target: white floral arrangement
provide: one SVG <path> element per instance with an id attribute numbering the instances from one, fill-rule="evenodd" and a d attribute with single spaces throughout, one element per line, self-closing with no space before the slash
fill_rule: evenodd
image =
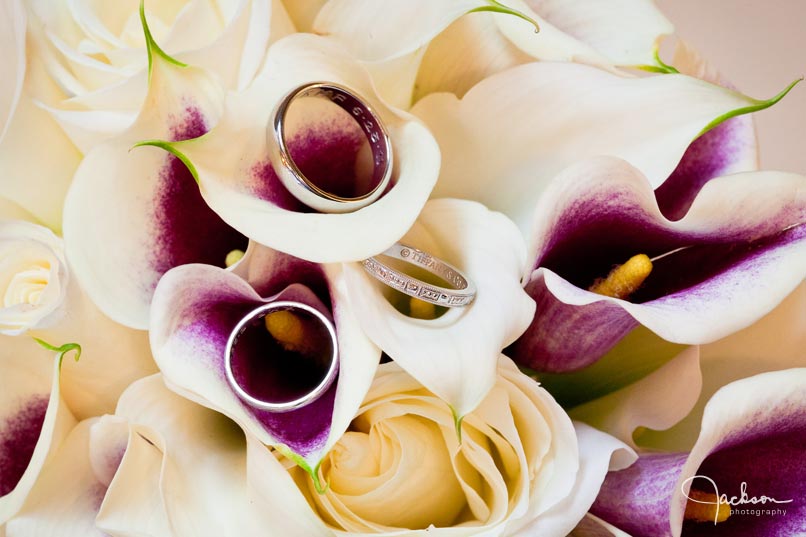
<path id="1" fill-rule="evenodd" d="M 753 113 L 777 104 L 798 81 L 767 101 L 750 98 L 734 88 L 679 39 L 673 59 L 663 62 L 658 46 L 675 30 L 651 0 L 177 0 L 117 1 L 1 0 L 0 31 L 4 73 L 0 86 L 0 385 L 0 536 L 159 536 L 163 537 L 403 535 L 456 536 L 803 536 L 806 528 L 806 175 L 759 170 Z"/>

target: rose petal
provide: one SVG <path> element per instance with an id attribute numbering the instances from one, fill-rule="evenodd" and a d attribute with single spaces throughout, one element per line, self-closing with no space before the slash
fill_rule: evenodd
<path id="1" fill-rule="evenodd" d="M 0 141 L 2 141 L 12 117 L 22 90 L 25 72 L 25 33 L 26 19 L 25 12 L 20 1 L 16 0 L 4 0 L 0 6 L 0 35 L 2 40 L 0 48 L 6 52 L 6 75 L 0 88 Z"/>
<path id="2" fill-rule="evenodd" d="M 411 318 L 397 311 L 384 295 L 384 288 L 359 265 L 345 265 L 350 303 L 367 335 L 386 353 L 427 388 L 451 405 L 458 418 L 474 409 L 495 382 L 495 372 L 500 351 L 519 336 L 534 316 L 534 304 L 520 286 L 520 270 L 526 258 L 523 240 L 514 225 L 502 215 L 490 212 L 478 203 L 456 200 L 432 200 L 426 206 L 412 229 L 401 239 L 401 243 L 421 249 L 459 268 L 478 287 L 477 297 L 471 306 L 449 310 L 443 317 L 428 321 Z"/>
<path id="3" fill-rule="evenodd" d="M 431 95 L 421 100 L 413 109 L 414 114 L 424 120 L 439 142 L 442 155 L 440 179 L 433 196 L 475 199 L 495 210 L 504 212 L 525 230 L 537 201 L 551 179 L 569 164 L 594 155 L 612 155 L 625 159 L 645 174 L 653 188 L 663 183 L 672 171 L 693 139 L 716 118 L 759 103 L 744 96 L 686 76 L 676 75 L 635 79 L 623 78 L 595 68 L 573 64 L 539 62 L 514 68 L 485 79 L 459 100 L 448 94 Z"/>

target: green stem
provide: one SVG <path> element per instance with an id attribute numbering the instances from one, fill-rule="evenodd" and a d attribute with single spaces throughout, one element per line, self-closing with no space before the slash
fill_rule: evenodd
<path id="1" fill-rule="evenodd" d="M 160 148 L 170 153 L 179 159 L 188 168 L 197 184 L 199 184 L 199 178 L 197 170 L 189 158 L 185 154 L 178 150 L 174 143 L 161 140 L 145 140 L 135 143 L 130 150 L 138 147 L 151 146 Z"/>
<path id="2" fill-rule="evenodd" d="M 59 356 L 59 365 L 60 367 L 66 353 L 72 351 L 76 351 L 74 359 L 77 363 L 80 358 L 82 349 L 79 343 L 66 343 L 58 347 L 44 341 L 44 340 L 34 337 L 33 339 L 42 347 L 48 350 L 60 353 Z"/>
<path id="3" fill-rule="evenodd" d="M 513 9 L 502 4 L 496 0 L 486 0 L 489 5 L 472 9 L 467 13 L 480 12 L 489 12 L 507 14 L 515 16 L 528 22 L 535 27 L 535 33 L 537 33 L 541 30 L 537 21 L 520 11 Z"/>
<path id="4" fill-rule="evenodd" d="M 187 65 L 172 57 L 162 50 L 160 46 L 155 41 L 148 25 L 145 13 L 145 0 L 141 0 L 139 10 L 140 19 L 144 34 L 146 44 L 148 59 L 148 70 L 149 80 L 150 80 L 152 71 L 154 54 L 159 56 L 169 63 L 179 67 L 187 67 Z"/>

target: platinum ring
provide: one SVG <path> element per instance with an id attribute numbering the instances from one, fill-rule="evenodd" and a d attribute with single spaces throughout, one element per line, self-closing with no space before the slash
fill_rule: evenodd
<path id="1" fill-rule="evenodd" d="M 397 243 L 381 255 L 401 260 L 410 264 L 420 267 L 446 281 L 452 288 L 444 287 L 428 283 L 403 273 L 385 264 L 374 257 L 369 258 L 362 261 L 363 266 L 370 275 L 387 285 L 405 294 L 436 305 L 448 307 L 463 307 L 472 303 L 477 293 L 475 284 L 469 279 L 456 267 L 419 249 Z"/>
<path id="2" fill-rule="evenodd" d="M 304 204 L 320 212 L 329 213 L 342 213 L 355 211 L 376 201 L 385 191 L 391 179 L 393 167 L 393 154 L 391 140 L 380 118 L 364 100 L 349 89 L 339 84 L 328 82 L 315 82 L 301 85 L 286 95 L 280 102 L 274 111 L 268 134 L 268 143 L 272 165 L 278 177 L 288 191 Z M 371 191 L 356 197 L 343 197 L 322 189 L 305 176 L 291 157 L 285 136 L 286 116 L 291 105 L 295 100 L 304 97 L 317 97 L 327 99 L 347 112 L 362 129 L 371 147 L 373 161 L 372 186 Z"/>
<path id="3" fill-rule="evenodd" d="M 230 334 L 225 347 L 225 373 L 228 382 L 239 398 L 251 407 L 277 413 L 288 412 L 309 405 L 321 397 L 328 389 L 336 379 L 339 367 L 339 357 L 337 339 L 334 325 L 326 316 L 316 309 L 303 303 L 291 301 L 278 301 L 262 305 L 251 311 L 243 318 L 237 324 Z M 262 400 L 249 393 L 236 378 L 233 366 L 233 359 L 239 339 L 253 323 L 259 322 L 269 314 L 278 311 L 288 311 L 301 312 L 322 325 L 330 338 L 332 349 L 329 359 L 329 366 L 321 381 L 312 389 L 303 395 L 292 400 L 274 401 Z"/>

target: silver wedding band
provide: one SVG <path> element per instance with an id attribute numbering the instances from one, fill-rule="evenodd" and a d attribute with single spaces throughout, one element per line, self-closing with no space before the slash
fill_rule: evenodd
<path id="1" fill-rule="evenodd" d="M 339 362 L 338 344 L 334 325 L 327 317 L 314 308 L 303 303 L 291 301 L 278 301 L 263 305 L 253 310 L 240 320 L 231 333 L 225 346 L 225 372 L 228 382 L 239 398 L 252 407 L 259 409 L 277 413 L 292 411 L 308 405 L 320 398 L 328 389 L 337 377 Z M 264 317 L 270 313 L 283 310 L 304 312 L 323 324 L 330 337 L 332 348 L 329 367 L 321 382 L 309 392 L 294 400 L 277 402 L 258 399 L 248 393 L 236 379 L 233 372 L 232 361 L 233 353 L 240 337 L 251 322 Z"/>
<path id="2" fill-rule="evenodd" d="M 448 307 L 463 307 L 472 303 L 476 295 L 476 285 L 457 268 L 444 261 L 421 250 L 397 243 L 381 255 L 401 260 L 412 265 L 418 266 L 437 276 L 452 286 L 451 288 L 434 285 L 408 275 L 385 264 L 376 257 L 365 259 L 362 263 L 366 271 L 375 278 L 387 285 L 405 294 L 436 305 Z"/>
<path id="3" fill-rule="evenodd" d="M 391 140 L 380 118 L 364 100 L 347 88 L 338 84 L 329 82 L 316 82 L 302 85 L 287 94 L 274 111 L 273 119 L 270 123 L 268 138 L 271 162 L 280 180 L 288 191 L 304 204 L 320 212 L 327 213 L 342 213 L 355 211 L 376 201 L 385 191 L 391 179 L 393 167 L 393 154 Z M 291 157 L 286 141 L 285 124 L 287 112 L 294 101 L 304 97 L 317 97 L 329 100 L 347 112 L 361 128 L 370 144 L 373 158 L 373 174 L 371 184 L 375 185 L 370 191 L 360 196 L 350 198 L 340 196 L 322 189 L 305 176 Z"/>

